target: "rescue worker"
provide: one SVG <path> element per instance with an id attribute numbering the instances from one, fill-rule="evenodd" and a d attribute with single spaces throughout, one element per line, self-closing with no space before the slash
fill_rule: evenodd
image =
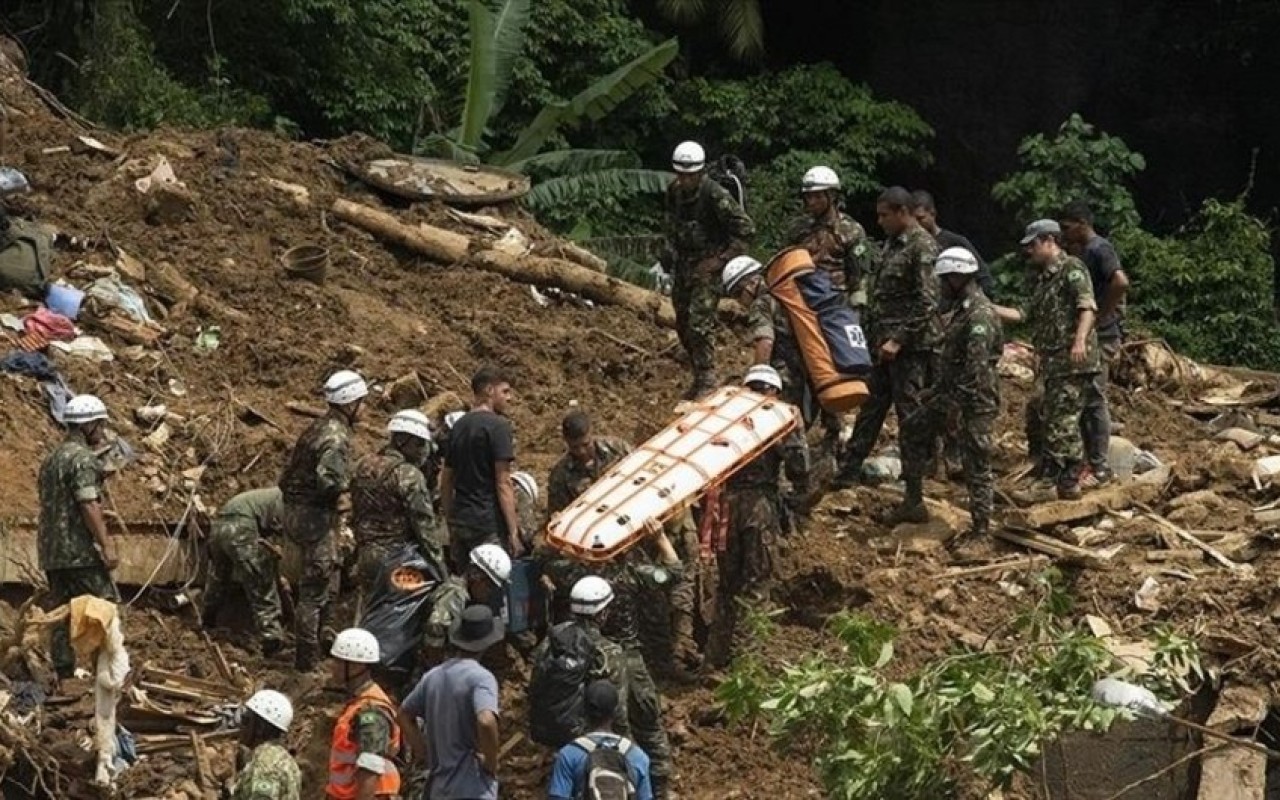
<path id="1" fill-rule="evenodd" d="M 667 189 L 665 199 L 668 252 L 665 265 L 673 280 L 671 296 L 676 316 L 677 334 L 691 364 L 693 381 L 684 395 L 685 399 L 693 399 L 716 387 L 713 338 L 717 324 L 718 294 L 714 280 L 728 260 L 743 253 L 755 232 L 754 224 L 744 210 L 723 186 L 707 177 L 705 151 L 697 142 L 687 141 L 675 147 L 671 163 L 677 176 Z"/>
<path id="2" fill-rule="evenodd" d="M 895 186 L 885 190 L 877 200 L 877 219 L 887 236 L 879 268 L 869 287 L 869 341 L 875 362 L 868 378 L 870 396 L 860 410 L 836 484 L 848 486 L 858 482 L 864 460 L 871 454 L 891 405 L 897 413 L 905 493 L 903 503 L 886 517 L 885 524 L 926 522 L 930 516 L 923 501 L 923 479 L 931 461 L 933 446 L 932 425 L 923 412 L 922 395 L 932 383 L 932 374 L 940 332 L 938 322 L 938 281 L 933 269 L 938 246 L 913 216 L 911 194 L 904 188 Z"/>
<path id="3" fill-rule="evenodd" d="M 996 307 L 1001 319 L 1012 322 L 1029 321 L 1031 338 L 1039 358 L 1037 381 L 1042 387 L 1042 416 L 1038 433 L 1044 444 L 1044 462 L 1048 472 L 1044 479 L 1053 484 L 1060 499 L 1080 498 L 1080 471 L 1084 457 L 1079 425 L 1087 395 L 1101 367 L 1099 348 L 1094 324 L 1097 307 L 1088 273 L 1083 263 L 1061 248 L 1061 229 L 1057 220 L 1043 219 L 1028 224 L 1021 244 L 1030 261 L 1038 267 L 1038 274 L 1025 303 L 1019 308 Z"/>
<path id="4" fill-rule="evenodd" d="M 782 382 L 781 396 L 784 401 L 798 408 L 810 424 L 816 419 L 816 399 L 812 393 L 806 368 L 787 313 L 766 287 L 764 265 L 749 256 L 740 256 L 727 264 L 722 274 L 722 283 L 725 294 L 736 299 L 748 311 L 748 325 L 753 344 L 753 363 L 771 366 Z M 832 459 L 837 455 L 840 426 L 838 416 L 822 411 L 821 416 L 825 428 L 824 449 Z M 808 473 L 811 465 L 806 444 L 804 459 L 806 469 L 803 491 L 792 494 L 793 513 L 803 516 L 809 503 L 808 493 L 816 488 Z"/>
<path id="5" fill-rule="evenodd" d="M 430 600 L 431 610 L 426 627 L 425 642 L 429 647 L 443 648 L 447 642 L 448 633 L 466 607 L 475 604 L 488 606 L 497 617 L 501 613 L 512 568 L 511 559 L 501 546 L 494 544 L 482 544 L 470 551 L 467 565 L 459 575 L 451 575 L 433 590 Z"/>
<path id="6" fill-rule="evenodd" d="M 402 777 L 393 758 L 400 752 L 401 739 L 396 706 L 373 678 L 372 669 L 380 660 L 379 644 L 374 634 L 359 628 L 350 628 L 338 633 L 331 648 L 330 675 L 333 682 L 344 689 L 348 701 L 337 719 L 332 735 L 326 796 L 339 800 L 373 800 L 377 798 L 398 798 Z"/>
<path id="7" fill-rule="evenodd" d="M 683 666 L 696 667 L 701 659 L 694 637 L 698 548 L 696 527 L 689 512 L 674 515 L 666 526 L 668 539 L 681 543 L 675 547 L 682 563 L 691 567 L 670 575 L 671 580 L 654 590 L 642 605 L 642 624 L 646 650 L 655 663 L 669 664 L 673 655 Z M 631 445 L 620 438 L 594 435 L 590 416 L 583 409 L 573 409 L 562 419 L 561 432 L 567 452 L 553 466 L 548 482 L 548 513 L 553 516 L 571 504 L 609 469 L 632 451 Z M 582 564 L 554 553 L 547 557 L 544 550 L 541 566 L 546 578 L 542 584 L 552 592 L 552 620 L 562 620 L 568 600 L 566 591 L 589 570 Z"/>
<path id="8" fill-rule="evenodd" d="M 832 282 L 849 300 L 852 306 L 859 309 L 865 307 L 867 300 L 865 281 L 875 253 L 863 227 L 840 208 L 840 179 L 834 170 L 826 166 L 815 166 L 805 172 L 801 184 L 801 194 L 806 215 L 793 225 L 787 240 L 792 245 L 803 247 L 809 252 L 815 264 L 829 272 Z"/>
<path id="9" fill-rule="evenodd" d="M 286 696 L 277 691 L 265 689 L 257 692 L 246 701 L 240 724 L 239 741 L 243 748 L 253 748 L 247 762 L 236 776 L 230 800 L 300 800 L 302 779 L 299 767 L 283 743 L 294 716 L 292 704 Z"/>
<path id="10" fill-rule="evenodd" d="M 994 427 L 1000 404 L 997 366 L 1003 347 L 1002 327 L 995 308 L 978 283 L 979 263 L 975 255 L 961 246 L 943 250 L 936 262 L 935 271 L 942 284 L 944 294 L 951 298 L 954 311 L 943 336 L 940 372 L 933 396 L 955 410 L 959 415 L 958 437 L 968 491 L 971 520 L 970 535 L 984 537 L 989 534 L 994 492 L 992 465 Z M 941 421 L 946 415 L 935 413 L 934 419 Z"/>
<path id="11" fill-rule="evenodd" d="M 708 660 L 714 667 L 723 667 L 730 660 L 740 598 L 749 594 L 758 599 L 767 599 L 772 570 L 771 548 L 784 533 L 781 479 L 784 468 L 793 493 L 805 494 L 808 469 L 804 439 L 800 431 L 792 431 L 781 443 L 760 454 L 731 477 L 722 498 L 728 522 L 725 549 L 717 554 L 719 582 L 716 606 L 717 618 L 711 626 L 708 645 Z M 742 382 L 747 388 L 768 396 L 779 396 L 784 385 L 777 371 L 765 363 L 750 367 Z"/>
<path id="12" fill-rule="evenodd" d="M 533 475 L 526 471 L 518 471 L 511 474 L 511 481 L 514 489 L 521 538 L 526 552 L 531 552 L 539 529 L 539 515 L 537 509 L 540 494 L 537 482 Z"/>
<path id="13" fill-rule="evenodd" d="M 89 595 L 119 603 L 120 598 L 110 573 L 118 565 L 118 551 L 107 530 L 103 508 L 103 469 L 93 449 L 106 443 L 107 408 L 99 398 L 88 394 L 74 397 L 65 406 L 64 419 L 68 433 L 41 465 L 38 480 L 40 510 L 37 543 L 39 565 L 47 580 L 51 604 L 59 606 L 80 595 Z M 51 626 L 50 653 L 57 679 L 64 680 L 73 677 L 76 660 L 70 644 L 69 621 Z"/>
<path id="14" fill-rule="evenodd" d="M 279 591 L 279 546 L 270 540 L 279 536 L 282 530 L 283 504 L 281 492 L 276 486 L 243 492 L 228 500 L 219 510 L 212 523 L 209 544 L 210 565 L 205 587 L 202 624 L 206 629 L 214 627 L 231 585 L 241 586 L 249 603 L 263 655 L 270 657 L 283 649 L 284 637 L 281 621 L 281 601 Z"/>
<path id="15" fill-rule="evenodd" d="M 429 487 L 421 468 L 431 445 L 430 425 L 425 415 L 415 410 L 401 410 L 393 416 L 386 427 L 391 440 L 380 452 L 362 457 L 356 464 L 351 481 L 352 525 L 358 552 L 358 581 L 362 592 L 367 593 L 375 586 L 383 565 L 407 544 L 415 545 L 442 580 L 449 573 L 444 559 L 447 537 L 434 512 Z"/>
<path id="16" fill-rule="evenodd" d="M 301 671 L 309 671 L 317 665 L 321 634 L 328 627 L 330 610 L 329 605 L 336 555 L 335 531 L 340 513 L 350 509 L 349 484 L 352 464 L 353 428 L 368 392 L 367 384 L 358 373 L 342 369 L 330 376 L 323 387 L 329 412 L 306 429 L 297 442 L 278 484 L 283 496 L 286 562 L 300 565 L 295 612 L 295 667 Z"/>

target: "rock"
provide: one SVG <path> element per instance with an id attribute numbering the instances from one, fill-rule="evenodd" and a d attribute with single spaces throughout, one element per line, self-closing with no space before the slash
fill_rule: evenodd
<path id="1" fill-rule="evenodd" d="M 1231 442 L 1235 444 L 1243 451 L 1252 451 L 1267 438 L 1261 434 L 1237 427 L 1232 427 L 1219 432 L 1214 438 L 1218 440 Z"/>
<path id="2" fill-rule="evenodd" d="M 1201 758 L 1201 778 L 1196 800 L 1263 800 L 1265 792 L 1267 758 L 1263 753 L 1236 747 L 1225 747 L 1206 754 Z"/>
<path id="3" fill-rule="evenodd" d="M 1252 687 L 1233 685 L 1225 688 L 1219 697 L 1216 704 L 1205 725 L 1216 730 L 1226 733 L 1232 733 L 1252 730 L 1265 719 L 1269 710 L 1269 703 L 1262 693 Z"/>
<path id="4" fill-rule="evenodd" d="M 166 443 L 170 440 L 172 434 L 172 430 L 166 422 L 162 422 L 155 430 L 142 439 L 143 443 L 155 450 L 161 450 Z"/>
<path id="5" fill-rule="evenodd" d="M 195 220 L 195 208 L 196 200 L 191 191 L 175 183 L 163 182 L 152 186 L 145 196 L 145 217 L 149 223 L 157 225 L 174 225 Z"/>

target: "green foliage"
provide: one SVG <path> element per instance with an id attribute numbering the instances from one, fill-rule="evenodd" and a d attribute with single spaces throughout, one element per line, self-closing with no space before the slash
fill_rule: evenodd
<path id="1" fill-rule="evenodd" d="M 1089 203 L 1098 228 L 1110 231 L 1137 227 L 1140 221 L 1133 198 L 1125 184 L 1136 173 L 1145 169 L 1145 158 L 1129 149 L 1121 139 L 1103 133 L 1073 113 L 1051 138 L 1039 134 L 1024 139 L 1018 149 L 1020 169 L 993 187 L 992 196 L 1014 216 L 1020 226 L 1038 218 L 1055 218 L 1067 203 L 1079 200 Z"/>
<path id="2" fill-rule="evenodd" d="M 872 194 L 882 186 L 879 177 L 884 169 L 903 162 L 925 165 L 930 160 L 925 145 L 934 132 L 915 112 L 903 104 L 877 100 L 866 86 L 850 82 L 829 64 L 794 66 L 781 72 L 760 74 L 743 80 L 720 81 L 698 78 L 682 83 L 676 92 L 681 132 L 742 157 L 749 167 L 748 209 L 760 230 L 757 245 L 768 253 L 781 246 L 788 220 L 798 212 L 798 185 L 805 170 L 819 163 L 837 169 L 847 196 Z"/>
<path id="3" fill-rule="evenodd" d="M 775 737 L 817 748 L 816 763 L 829 795 L 847 800 L 876 800 L 887 797 L 917 800 L 955 796 L 960 773 L 970 771 L 990 786 L 1006 786 L 1016 772 L 1029 770 L 1038 757 L 1042 743 L 1070 729 L 1104 730 L 1123 713 L 1091 701 L 1092 683 L 1107 672 L 1113 658 L 1099 639 L 1081 632 L 1066 620 L 1071 598 L 1060 588 L 1058 575 L 1050 571 L 1037 582 L 1038 602 L 1023 612 L 996 650 L 958 653 L 928 665 L 909 676 L 893 679 L 893 629 L 855 613 L 832 617 L 828 627 L 841 646 L 836 656 L 817 655 L 772 671 L 753 653 L 736 662 L 729 679 L 718 689 L 718 699 L 732 719 L 763 717 Z"/>
<path id="4" fill-rule="evenodd" d="M 717 37 L 729 52 L 732 57 L 740 61 L 754 61 L 764 54 L 764 25 L 759 0 L 657 0 L 657 8 L 660 14 L 671 21 L 684 26 L 712 27 Z"/>
<path id="5" fill-rule="evenodd" d="M 1206 362 L 1270 369 L 1280 368 L 1280 339 L 1276 338 L 1272 307 L 1272 283 L 1275 266 L 1270 250 L 1271 233 L 1266 223 L 1246 212 L 1243 199 L 1227 202 L 1208 199 L 1190 223 L 1170 237 L 1160 238 L 1143 231 L 1119 232 L 1115 242 L 1133 282 L 1129 300 L 1130 313 L 1185 355 Z"/>

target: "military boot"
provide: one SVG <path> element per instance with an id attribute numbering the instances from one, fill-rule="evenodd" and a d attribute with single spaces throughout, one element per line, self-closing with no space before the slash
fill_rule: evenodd
<path id="1" fill-rule="evenodd" d="M 1080 480 L 1081 467 L 1080 463 L 1070 462 L 1059 474 L 1056 481 L 1057 498 L 1061 500 L 1072 500 L 1079 499 L 1082 495 Z"/>
<path id="2" fill-rule="evenodd" d="M 905 523 L 922 524 L 928 522 L 930 518 L 928 510 L 923 501 L 923 479 L 919 477 L 905 478 L 906 492 L 902 504 L 886 515 L 884 521 L 885 525 L 895 525 Z"/>
<path id="3" fill-rule="evenodd" d="M 318 660 L 318 647 L 316 643 L 310 643 L 298 642 L 296 646 L 295 655 L 295 669 L 299 672 L 305 673 L 313 670 L 317 666 Z"/>
<path id="4" fill-rule="evenodd" d="M 672 651 L 674 658 L 671 667 L 671 677 L 681 683 L 693 682 L 697 680 L 692 671 L 696 670 L 702 665 L 703 656 L 696 643 L 693 633 L 693 619 L 689 614 L 678 613 L 673 615 L 672 639 L 673 637 Z"/>
<path id="5" fill-rule="evenodd" d="M 831 482 L 832 489 L 838 490 L 852 487 L 861 483 L 863 463 L 861 459 L 850 458 L 843 461 Z"/>

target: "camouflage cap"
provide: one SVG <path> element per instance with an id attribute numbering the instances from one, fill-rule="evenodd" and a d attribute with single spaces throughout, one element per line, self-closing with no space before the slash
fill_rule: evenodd
<path id="1" fill-rule="evenodd" d="M 1061 234 L 1061 228 L 1059 224 L 1056 220 L 1046 218 L 1037 220 L 1029 224 L 1025 229 L 1023 238 L 1020 240 L 1020 244 L 1025 246 L 1041 236 L 1052 234 L 1056 236 Z"/>

